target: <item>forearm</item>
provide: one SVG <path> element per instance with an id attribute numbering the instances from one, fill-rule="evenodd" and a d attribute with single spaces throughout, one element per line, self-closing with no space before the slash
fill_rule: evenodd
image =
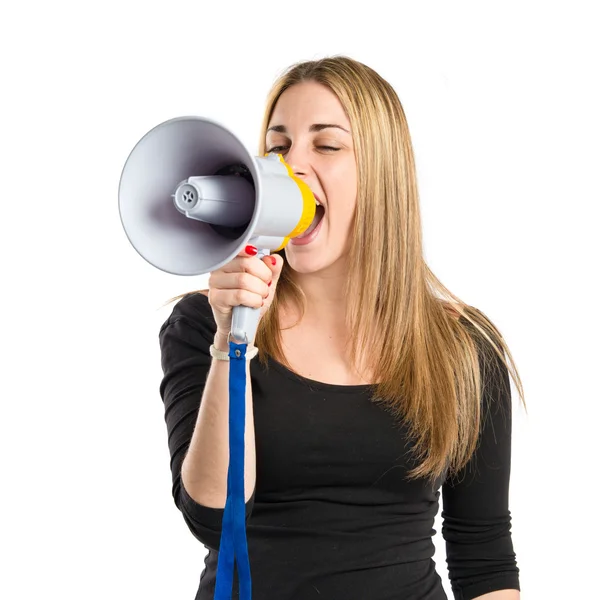
<path id="1" fill-rule="evenodd" d="M 505 590 L 500 590 L 484 594 L 476 597 L 472 600 L 520 600 L 520 591 L 512 589 Z"/>
<path id="2" fill-rule="evenodd" d="M 213 358 L 206 382 L 191 442 L 182 466 L 182 478 L 183 484 L 189 495 L 198 503 L 207 507 L 224 509 L 227 495 L 227 477 L 229 462 L 229 362 Z M 250 381 L 250 361 L 246 360 L 246 406 L 244 470 L 245 482 L 245 500 L 247 503 L 255 487 L 256 475 L 256 467 L 252 391 Z M 229 351 L 227 338 L 217 333 L 214 344 L 216 348 L 223 351 Z"/>

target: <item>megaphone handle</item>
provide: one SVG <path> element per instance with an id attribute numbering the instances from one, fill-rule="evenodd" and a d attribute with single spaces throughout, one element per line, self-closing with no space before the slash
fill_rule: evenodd
<path id="1" fill-rule="evenodd" d="M 233 308 L 231 332 L 231 336 L 242 343 L 249 344 L 255 337 L 260 315 L 260 308 L 254 308 L 241 305 Z M 265 256 L 270 254 L 269 249 L 258 249 L 257 258 L 261 259 Z"/>

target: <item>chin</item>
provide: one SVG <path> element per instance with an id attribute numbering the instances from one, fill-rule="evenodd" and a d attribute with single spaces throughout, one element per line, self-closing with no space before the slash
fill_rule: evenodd
<path id="1" fill-rule="evenodd" d="M 341 256 L 334 256 L 321 252 L 295 253 L 293 249 L 289 251 L 286 245 L 285 252 L 285 258 L 291 269 L 300 274 L 309 274 L 324 271 L 338 263 Z"/>
<path id="2" fill-rule="evenodd" d="M 313 273 L 321 270 L 324 266 L 322 257 L 299 256 L 295 255 L 291 252 L 286 252 L 286 261 L 291 269 L 298 273 L 304 274 L 309 273 Z"/>

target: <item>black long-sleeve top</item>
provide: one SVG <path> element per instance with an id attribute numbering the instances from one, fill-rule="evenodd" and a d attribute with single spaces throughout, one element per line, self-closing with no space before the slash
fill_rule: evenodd
<path id="1" fill-rule="evenodd" d="M 434 560 L 433 523 L 439 508 L 440 486 L 443 500 L 442 520 L 449 576 L 455 600 L 468 600 L 499 589 L 519 589 L 518 569 L 510 532 L 511 518 L 508 506 L 511 449 L 511 402 L 507 368 L 498 360 L 497 374 L 506 381 L 503 393 L 493 379 L 485 382 L 479 447 L 468 465 L 452 480 L 442 476 L 433 487 L 422 479 L 410 482 L 403 477 L 416 464 L 408 454 L 409 443 L 405 426 L 371 401 L 369 385 L 336 385 L 317 382 L 297 375 L 270 357 L 267 370 L 254 358 L 250 366 L 256 446 L 256 487 L 246 506 L 246 522 L 253 600 L 447 600 Z M 209 349 L 217 329 L 207 297 L 193 293 L 179 301 L 159 331 L 163 377 L 159 390 L 164 404 L 170 454 L 174 500 L 192 534 L 208 549 L 195 600 L 213 600 L 223 509 L 209 508 L 194 501 L 182 485 L 181 466 L 193 433 L 205 383 L 211 363 Z M 239 598 L 237 574 L 234 570 L 234 599 Z"/>

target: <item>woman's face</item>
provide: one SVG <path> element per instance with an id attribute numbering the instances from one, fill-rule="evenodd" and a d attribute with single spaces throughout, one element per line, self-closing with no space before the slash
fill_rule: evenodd
<path id="1" fill-rule="evenodd" d="M 312 80 L 291 86 L 281 95 L 276 104 L 269 124 L 266 139 L 266 151 L 281 154 L 296 176 L 305 182 L 325 209 L 318 233 L 313 241 L 304 245 L 298 245 L 293 238 L 285 247 L 286 257 L 293 270 L 302 273 L 311 273 L 325 269 L 345 255 L 349 247 L 349 235 L 356 205 L 357 189 L 357 170 L 349 121 L 338 98 L 325 86 Z"/>

